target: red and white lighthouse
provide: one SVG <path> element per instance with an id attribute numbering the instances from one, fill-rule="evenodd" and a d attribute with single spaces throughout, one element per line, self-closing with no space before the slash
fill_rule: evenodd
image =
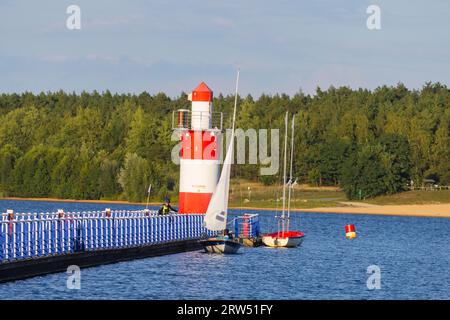
<path id="1" fill-rule="evenodd" d="M 218 182 L 219 176 L 219 143 L 221 128 L 213 127 L 213 93 L 209 87 L 203 82 L 189 95 L 189 100 L 192 101 L 191 111 L 184 109 L 178 111 L 178 128 L 181 129 L 180 146 L 180 173 L 179 196 L 179 212 L 184 214 L 197 213 L 206 213 L 210 200 Z"/>

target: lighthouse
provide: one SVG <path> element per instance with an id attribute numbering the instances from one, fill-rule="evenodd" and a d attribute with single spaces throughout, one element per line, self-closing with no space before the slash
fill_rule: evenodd
<path id="1" fill-rule="evenodd" d="M 181 109 L 177 111 L 177 120 L 176 129 L 180 131 L 180 172 L 179 195 L 179 213 L 185 214 L 206 213 L 210 200 L 218 182 L 219 176 L 219 154 L 220 138 L 222 123 L 222 113 L 213 113 L 213 91 L 203 82 L 195 88 L 189 96 L 191 103 L 191 109 Z"/>

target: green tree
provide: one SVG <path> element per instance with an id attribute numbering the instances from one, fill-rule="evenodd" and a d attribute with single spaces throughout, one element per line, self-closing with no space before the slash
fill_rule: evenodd
<path id="1" fill-rule="evenodd" d="M 77 191 L 80 182 L 79 177 L 81 166 L 81 160 L 79 157 L 79 152 L 75 149 L 64 149 L 63 154 L 53 169 L 51 175 L 52 195 L 53 195 L 59 198 L 68 198 L 66 199 L 81 198 Z"/>
<path id="2" fill-rule="evenodd" d="M 385 169 L 380 158 L 380 148 L 372 146 L 363 147 L 357 154 L 351 155 L 349 159 L 344 163 L 342 171 L 342 177 L 341 184 L 344 191 L 349 199 L 358 199 L 360 194 L 362 198 L 368 198 L 388 193 L 388 189 L 384 181 L 386 174 Z"/>
<path id="3" fill-rule="evenodd" d="M 11 180 L 13 171 L 16 164 L 17 159 L 19 159 L 21 154 L 20 150 L 16 146 L 9 144 L 5 144 L 0 150 L 0 191 L 4 194 L 9 190 L 11 190 L 13 181 Z"/>
<path id="4" fill-rule="evenodd" d="M 120 171 L 118 178 L 118 180 L 122 188 L 125 198 L 130 201 L 142 201 L 145 197 L 148 185 L 149 177 L 149 166 L 147 160 L 139 156 L 135 153 L 128 153 L 125 158 L 124 166 Z"/>
<path id="5" fill-rule="evenodd" d="M 66 198 L 126 198 L 130 196 L 140 198 L 136 193 L 145 195 L 150 182 L 155 195 L 177 192 L 179 168 L 170 161 L 171 149 L 177 142 L 171 140 L 171 111 L 189 106 L 186 93 L 172 99 L 163 93 L 152 95 L 146 92 L 139 94 L 113 94 L 108 91 L 75 94 L 60 91 L 35 94 L 31 92 L 0 94 L 0 191 L 17 196 L 54 196 Z M 395 86 L 383 86 L 373 90 L 330 87 L 326 90 L 318 88 L 315 94 L 309 95 L 300 92 L 291 97 L 285 94 L 238 97 L 239 108 L 237 126 L 243 129 L 282 129 L 285 110 L 296 114 L 296 128 L 294 174 L 300 183 L 342 186 L 353 198 L 360 188 L 366 195 L 401 192 L 410 178 L 419 186 L 425 178 L 433 178 L 441 184 L 450 184 L 450 151 L 449 140 L 450 118 L 450 89 L 439 83 L 426 83 L 421 90 L 408 90 L 402 83 Z M 129 180 L 126 192 L 119 180 L 120 173 L 125 169 L 126 154 L 135 154 L 146 163 L 146 175 L 139 192 L 131 190 Z M 249 179 L 269 184 L 280 182 L 276 176 L 259 177 L 258 165 L 245 165 L 233 166 L 232 177 Z M 218 94 L 214 99 L 214 112 L 224 112 L 224 128 L 230 127 L 235 96 Z M 375 184 L 376 190 L 364 190 L 366 184 L 373 185 L 371 181 L 378 177 L 382 186 Z M 360 179 L 352 171 L 359 172 L 364 175 Z M 359 189 L 350 191 L 352 185 L 357 185 Z M 345 184 L 342 178 L 345 171 Z"/>
<path id="6" fill-rule="evenodd" d="M 406 190 L 411 178 L 411 151 L 407 139 L 397 134 L 386 134 L 379 138 L 383 151 L 380 155 L 386 174 L 384 178 L 384 182 L 387 188 L 387 193 L 392 194 Z"/>
<path id="7" fill-rule="evenodd" d="M 436 132 L 434 142 L 431 148 L 432 153 L 431 156 L 431 164 L 427 174 L 436 177 L 439 182 L 444 185 L 450 185 L 450 129 L 449 131 L 450 124 L 450 120 L 442 119 L 441 123 L 439 127 Z"/>
<path id="8" fill-rule="evenodd" d="M 25 155 L 18 160 L 12 175 L 13 183 L 13 195 L 31 197 L 47 197 L 51 195 L 52 188 L 51 179 L 51 174 L 61 154 L 60 150 L 56 148 L 40 145 L 30 149 Z"/>
<path id="9" fill-rule="evenodd" d="M 119 165 L 118 161 L 109 159 L 103 159 L 100 165 L 99 182 L 98 180 L 99 186 L 99 191 L 102 197 L 104 197 L 107 199 L 111 199 L 115 197 L 121 191 L 120 186 L 116 178 L 119 173 Z"/>

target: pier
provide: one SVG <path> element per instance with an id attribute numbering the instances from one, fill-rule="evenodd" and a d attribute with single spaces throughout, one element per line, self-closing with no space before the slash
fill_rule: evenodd
<path id="1" fill-rule="evenodd" d="M 107 209 L 103 211 L 87 212 L 67 212 L 62 211 L 47 213 L 15 213 L 11 210 L 1 214 L 0 229 L 0 282 L 11 281 L 56 272 L 66 271 L 68 266 L 75 265 L 81 268 L 134 259 L 190 251 L 200 249 L 198 240 L 205 236 L 214 235 L 203 227 L 203 214 L 189 214 L 158 216 L 156 211 L 145 210 L 133 211 L 112 211 Z"/>

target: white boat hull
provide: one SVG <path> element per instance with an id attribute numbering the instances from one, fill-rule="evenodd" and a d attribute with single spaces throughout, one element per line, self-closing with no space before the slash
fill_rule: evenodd
<path id="1" fill-rule="evenodd" d="M 263 244 L 269 247 L 286 247 L 290 248 L 300 246 L 303 241 L 304 236 L 300 236 L 280 237 L 270 235 L 262 236 L 262 240 Z"/>
<path id="2" fill-rule="evenodd" d="M 205 250 L 205 252 L 211 253 L 228 254 L 232 254 L 237 253 L 237 252 L 241 246 L 241 244 L 235 241 L 230 240 L 214 239 L 215 238 L 211 239 L 201 240 L 200 242 L 203 246 Z"/>

